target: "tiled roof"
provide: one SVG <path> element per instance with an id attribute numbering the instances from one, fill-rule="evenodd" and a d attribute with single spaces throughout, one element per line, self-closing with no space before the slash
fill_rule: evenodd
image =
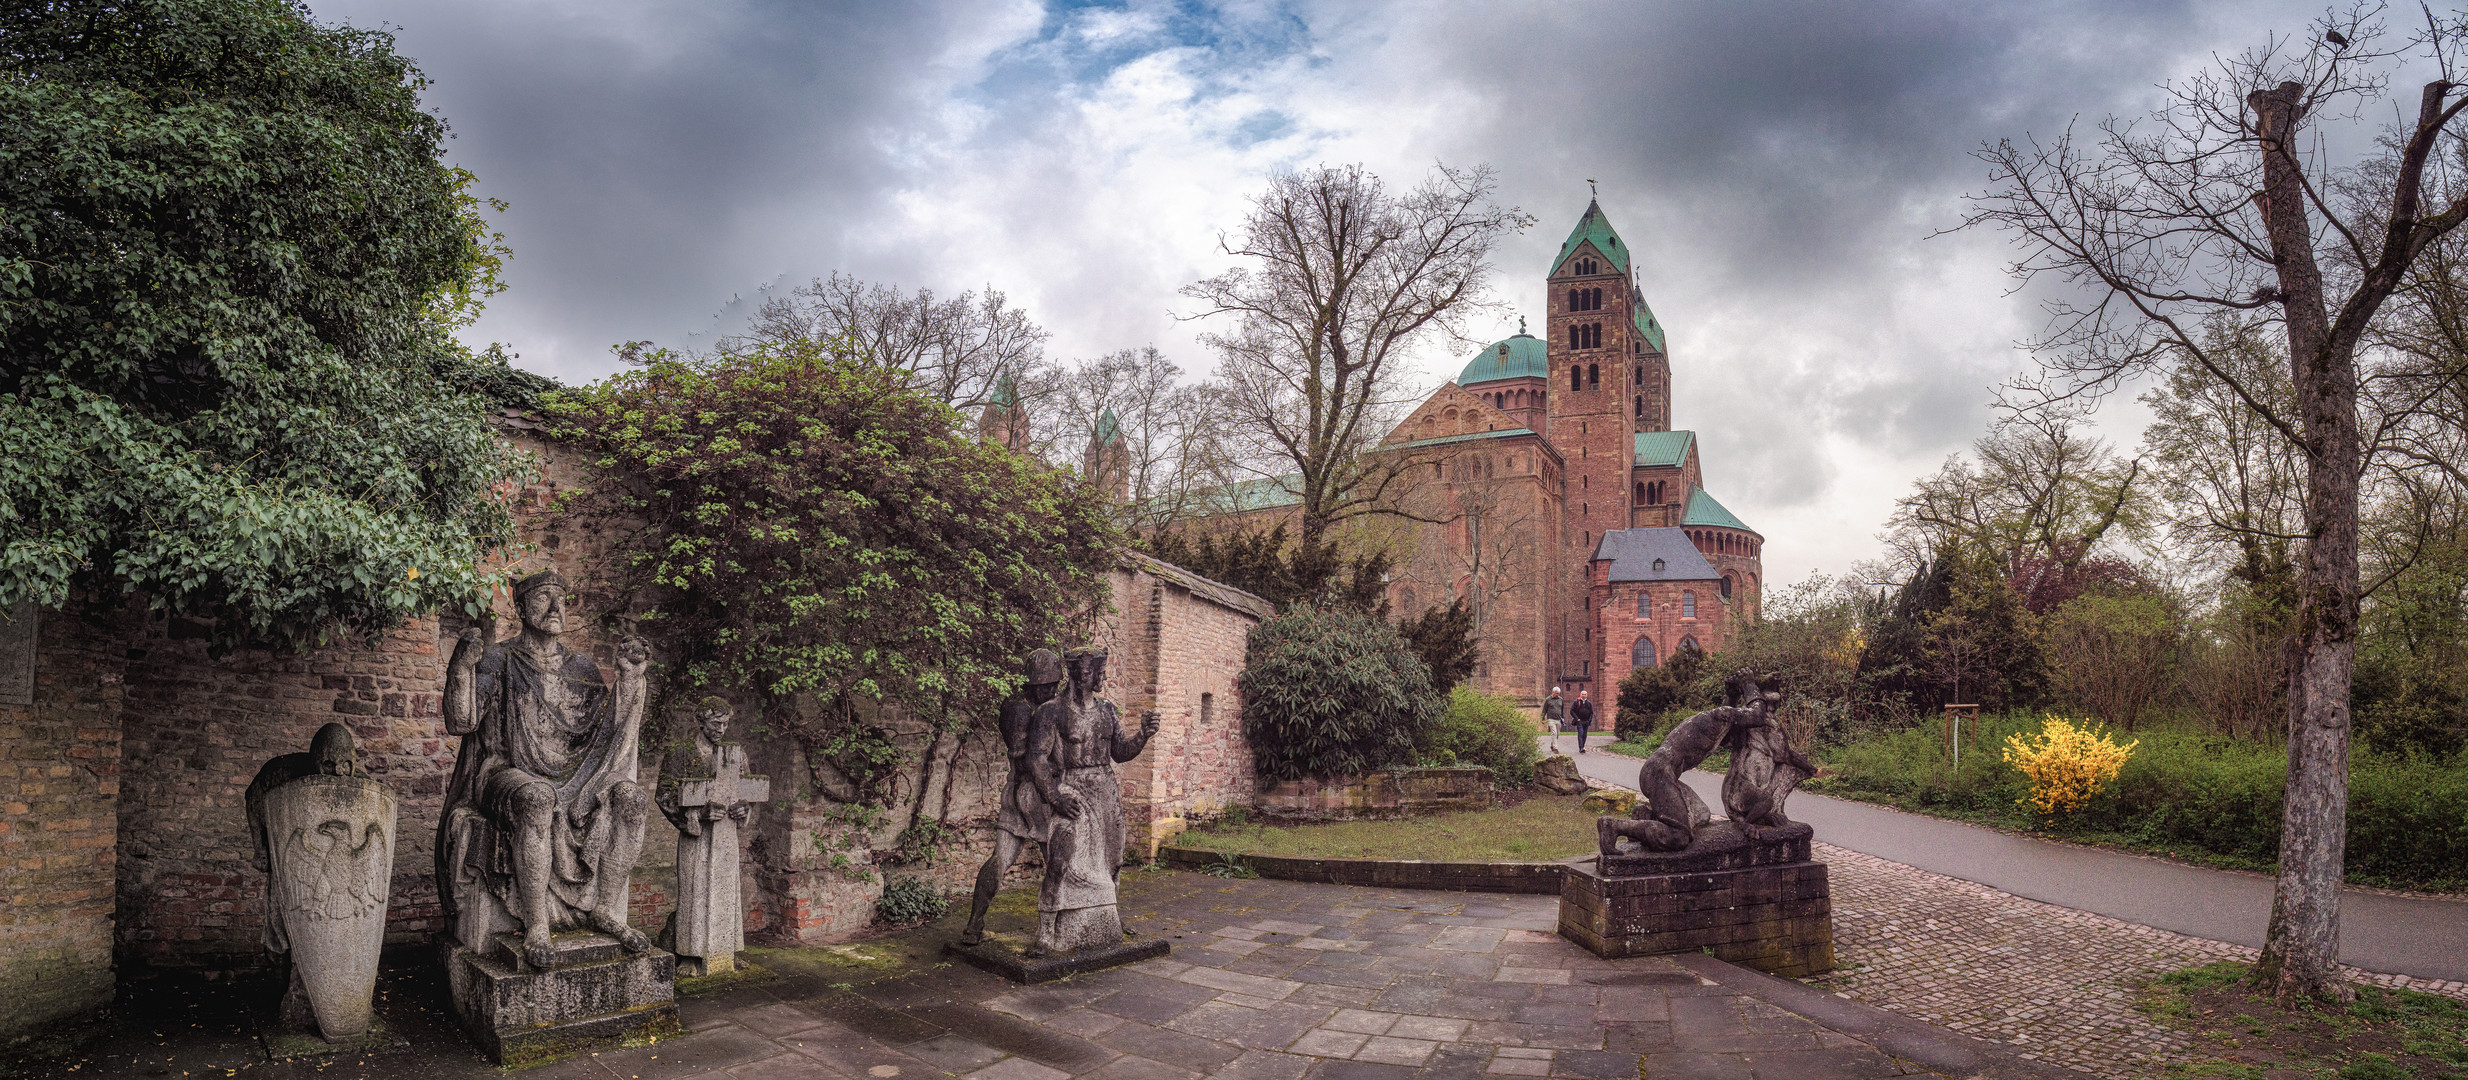
<path id="1" fill-rule="evenodd" d="M 1677 467 L 1683 465 L 1694 439 L 1693 431 L 1640 432 L 1633 436 L 1633 465 L 1641 467 Z"/>
<path id="2" fill-rule="evenodd" d="M 1701 487 L 1692 487 L 1683 517 L 1683 525 L 1727 528 L 1754 532 Z"/>
<path id="3" fill-rule="evenodd" d="M 1594 555 L 1595 560 L 1610 559 L 1609 578 L 1610 582 L 1719 580 L 1720 576 L 1692 543 L 1684 530 L 1676 527 L 1616 529 L 1604 533 Z"/>

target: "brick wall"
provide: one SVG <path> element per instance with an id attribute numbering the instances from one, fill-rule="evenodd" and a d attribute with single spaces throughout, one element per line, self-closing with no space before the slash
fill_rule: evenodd
<path id="1" fill-rule="evenodd" d="M 1194 822 L 1231 806 L 1248 804 L 1255 789 L 1253 758 L 1242 728 L 1235 678 L 1244 665 L 1249 631 L 1272 612 L 1268 604 L 1253 596 L 1146 557 L 1134 556 L 1108 580 L 1114 609 L 1099 635 L 1109 651 L 1108 696 L 1119 705 L 1124 725 L 1138 724 L 1142 712 L 1153 708 L 1162 714 L 1159 732 L 1141 756 L 1119 769 L 1130 853 L 1136 858 L 1153 857 L 1157 847 Z"/>
<path id="2" fill-rule="evenodd" d="M 50 1023 L 92 1012 L 109 1003 L 113 992 L 112 938 L 114 850 L 121 750 L 118 724 L 125 640 L 112 620 L 89 621 L 45 611 L 38 618 L 30 703 L 0 703 L 0 1044 Z"/>

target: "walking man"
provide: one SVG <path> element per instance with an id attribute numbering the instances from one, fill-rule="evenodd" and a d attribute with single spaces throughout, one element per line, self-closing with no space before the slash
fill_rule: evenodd
<path id="1" fill-rule="evenodd" d="M 1561 688 L 1554 686 L 1542 706 L 1542 715 L 1550 733 L 1552 753 L 1560 752 L 1559 738 L 1567 712 L 1567 707 L 1562 697 Z"/>
<path id="2" fill-rule="evenodd" d="M 1578 753 L 1584 755 L 1587 737 L 1595 716 L 1595 706 L 1588 698 L 1587 691 L 1580 691 L 1578 699 L 1569 709 L 1570 719 L 1574 725 L 1577 737 Z"/>

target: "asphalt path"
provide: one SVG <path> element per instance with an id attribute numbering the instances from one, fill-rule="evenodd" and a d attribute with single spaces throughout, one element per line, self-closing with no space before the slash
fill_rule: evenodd
<path id="1" fill-rule="evenodd" d="M 1803 791 L 1790 799 L 1788 816 L 1811 825 L 1823 842 L 1938 873 L 1984 884 L 2018 896 L 2183 934 L 2259 948 L 2268 924 L 2274 881 L 2266 876 L 2185 865 L 2161 859 L 2050 842 Z M 2405 897 L 2352 889 L 2342 890 L 2340 960 L 2364 970 L 2468 982 L 2468 901 Z M 1575 759 L 1587 778 L 1635 788 L 1639 760 L 1596 749 Z M 1712 807 L 1720 808 L 1720 776 L 1693 769 L 1683 777 Z M 1574 750 L 1573 734 L 1561 736 L 1562 750 Z"/>

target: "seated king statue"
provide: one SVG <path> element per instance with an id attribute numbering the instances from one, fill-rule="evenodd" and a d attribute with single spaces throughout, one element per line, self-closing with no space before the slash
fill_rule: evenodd
<path id="1" fill-rule="evenodd" d="M 513 588 L 523 632 L 503 642 L 492 642 L 493 622 L 464 632 L 448 665 L 443 709 L 447 732 L 462 737 L 436 844 L 439 889 L 452 937 L 462 946 L 486 954 L 495 935 L 519 931 L 521 959 L 537 970 L 553 967 L 552 932 L 585 929 L 611 935 L 629 952 L 644 952 L 651 942 L 626 922 L 631 871 L 639 854 L 650 798 L 637 779 L 638 739 L 644 705 L 648 648 L 637 639 L 619 646 L 614 692 L 593 660 L 561 643 L 567 623 L 567 582 L 553 570 L 525 577 Z"/>

